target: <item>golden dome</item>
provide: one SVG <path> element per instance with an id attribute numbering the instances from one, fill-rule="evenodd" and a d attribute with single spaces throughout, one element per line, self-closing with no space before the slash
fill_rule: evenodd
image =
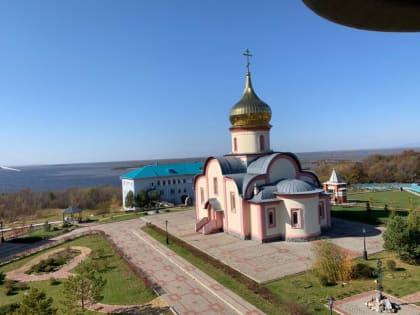
<path id="1" fill-rule="evenodd" d="M 230 121 L 232 125 L 232 128 L 261 127 L 266 127 L 270 128 L 271 126 L 269 123 L 271 119 L 271 111 L 270 107 L 257 96 L 254 91 L 252 85 L 250 72 L 247 72 L 246 77 L 246 85 L 243 94 L 241 98 L 232 108 L 230 112 Z"/>

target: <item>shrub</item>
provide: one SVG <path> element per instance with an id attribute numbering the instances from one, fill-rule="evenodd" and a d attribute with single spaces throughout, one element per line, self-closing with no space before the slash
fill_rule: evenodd
<path id="1" fill-rule="evenodd" d="M 373 276 L 374 268 L 362 263 L 358 263 L 352 267 L 352 271 L 351 275 L 353 279 L 367 279 L 372 277 Z"/>
<path id="2" fill-rule="evenodd" d="M 29 285 L 25 282 L 17 282 L 14 287 L 15 287 L 15 289 L 20 291 L 24 291 L 29 289 Z"/>
<path id="3" fill-rule="evenodd" d="M 327 286 L 329 285 L 328 278 L 326 275 L 319 275 L 318 278 L 319 281 L 322 286 Z"/>
<path id="4" fill-rule="evenodd" d="M 12 314 L 15 310 L 19 308 L 19 304 L 17 303 L 10 303 L 12 304 L 8 304 L 0 306 L 0 314 L 3 315 Z"/>
<path id="5" fill-rule="evenodd" d="M 387 270 L 388 268 L 391 272 L 395 272 L 396 268 L 396 262 L 393 260 L 386 260 L 386 264 Z"/>
<path id="6" fill-rule="evenodd" d="M 5 277 L 4 273 L 2 272 L 0 272 L 0 285 L 2 285 L 4 283 Z"/>
<path id="7" fill-rule="evenodd" d="M 334 244 L 330 242 L 326 241 L 321 241 L 314 243 L 314 248 L 312 248 L 315 254 L 315 269 L 318 274 L 326 276 L 328 280 L 328 283 L 335 284 L 338 280 L 345 281 L 344 277 L 349 273 L 345 269 L 347 265 L 345 262 L 346 258 L 341 248 Z"/>
<path id="8" fill-rule="evenodd" d="M 53 277 L 54 278 L 50 278 L 50 285 L 57 285 L 61 283 L 60 280 L 57 279 Z"/>
<path id="9" fill-rule="evenodd" d="M 11 295 L 15 293 L 15 281 L 8 279 L 7 280 L 6 279 L 4 283 L 5 289 L 6 296 L 7 295 Z"/>

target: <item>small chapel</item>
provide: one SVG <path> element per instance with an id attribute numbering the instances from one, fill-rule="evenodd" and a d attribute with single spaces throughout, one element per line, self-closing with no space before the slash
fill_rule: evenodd
<path id="1" fill-rule="evenodd" d="M 210 157 L 205 160 L 202 174 L 196 176 L 194 181 L 196 225 L 195 230 L 207 234 L 221 232 L 232 234 L 242 239 L 251 239 L 263 242 L 282 240 L 296 241 L 313 239 L 320 235 L 323 229 L 331 227 L 330 196 L 324 191 L 319 179 L 315 173 L 302 169 L 298 156 L 289 152 L 274 152 L 270 146 L 270 133 L 272 112 L 270 106 L 260 99 L 254 91 L 249 70 L 249 59 L 251 55 L 247 49 L 244 54 L 247 59 L 247 71 L 245 79 L 245 87 L 242 97 L 230 110 L 230 117 L 231 152 L 221 157 Z"/>

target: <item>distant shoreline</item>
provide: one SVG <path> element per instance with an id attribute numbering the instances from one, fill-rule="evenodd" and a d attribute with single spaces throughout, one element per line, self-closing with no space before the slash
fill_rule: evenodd
<path id="1" fill-rule="evenodd" d="M 386 148 L 345 150 L 331 150 L 321 151 L 299 152 L 291 152 L 298 156 L 301 160 L 307 160 L 338 159 L 342 160 L 349 159 L 362 159 L 374 154 L 389 155 L 397 154 L 407 150 L 412 150 L 420 152 L 420 147 Z M 121 166 L 115 166 L 115 169 L 126 169 L 135 167 L 139 167 L 157 162 L 163 164 L 164 164 L 199 161 L 204 161 L 208 156 L 203 157 L 163 158 L 139 160 L 106 161 L 98 162 L 86 162 L 66 163 L 19 165 L 8 165 L 16 168 L 39 167 L 63 167 L 71 165 L 76 165 L 105 164 L 121 164 Z M 287 151 L 280 151 L 274 150 L 274 152 L 289 152 Z"/>
<path id="2" fill-rule="evenodd" d="M 131 170 L 145 165 L 154 163 L 163 164 L 188 162 L 205 161 L 206 157 L 193 157 L 189 158 L 182 158 L 130 161 L 103 162 L 91 163 L 64 164 L 29 166 L 19 166 L 20 172 L 6 171 L 0 171 L 0 193 L 7 192 L 13 192 L 25 189 L 29 189 L 33 191 L 59 191 L 71 188 L 78 188 L 95 187 L 107 185 L 116 186 L 121 186 L 120 176 Z M 337 162 L 346 161 L 359 161 L 373 154 L 390 155 L 396 155 L 406 150 L 411 150 L 420 152 L 420 148 L 395 148 L 393 149 L 381 149 L 334 151 L 296 153 L 301 162 L 303 168 L 310 169 L 317 165 L 316 161 L 323 160 L 332 165 Z"/>

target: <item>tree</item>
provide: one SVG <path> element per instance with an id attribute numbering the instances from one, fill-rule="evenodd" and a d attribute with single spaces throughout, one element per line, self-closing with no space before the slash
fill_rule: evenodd
<path id="1" fill-rule="evenodd" d="M 346 258 L 341 248 L 334 244 L 328 241 L 320 241 L 315 243 L 313 249 L 315 253 L 315 269 L 320 277 L 320 278 L 326 278 L 328 283 L 335 284 L 338 280 L 345 281 L 350 272 L 349 270 L 344 270 L 347 268 L 351 268 L 346 262 Z"/>
<path id="2" fill-rule="evenodd" d="M 133 191 L 130 190 L 127 194 L 125 198 L 125 206 L 130 208 L 134 207 L 135 203 L 134 205 L 134 195 Z"/>
<path id="3" fill-rule="evenodd" d="M 69 278 L 64 284 L 64 288 L 65 304 L 69 313 L 73 314 L 76 313 L 83 313 L 87 304 L 90 303 L 94 303 L 100 301 L 103 297 L 101 294 L 106 283 L 106 281 L 95 269 L 92 263 L 84 262 L 79 266 L 77 275 Z"/>
<path id="4" fill-rule="evenodd" d="M 149 204 L 150 200 L 149 196 L 146 190 L 142 189 L 143 190 L 140 190 L 136 197 L 136 205 L 139 207 L 143 207 Z"/>
<path id="5" fill-rule="evenodd" d="M 384 243 L 384 248 L 391 251 L 397 252 L 400 259 L 412 264 L 420 264 L 420 215 L 418 210 L 411 210 L 407 218 L 397 215 L 389 218 L 387 224 L 386 229 L 383 235 Z"/>
<path id="6" fill-rule="evenodd" d="M 150 195 L 149 198 L 151 202 L 156 202 L 160 200 L 160 191 L 156 190 L 155 190 L 151 192 L 150 191 Z"/>
<path id="7" fill-rule="evenodd" d="M 52 307 L 53 301 L 52 297 L 47 297 L 44 291 L 31 287 L 29 290 L 27 295 L 24 295 L 21 303 L 17 309 L 13 313 L 13 315 L 55 315 L 58 310 Z"/>

